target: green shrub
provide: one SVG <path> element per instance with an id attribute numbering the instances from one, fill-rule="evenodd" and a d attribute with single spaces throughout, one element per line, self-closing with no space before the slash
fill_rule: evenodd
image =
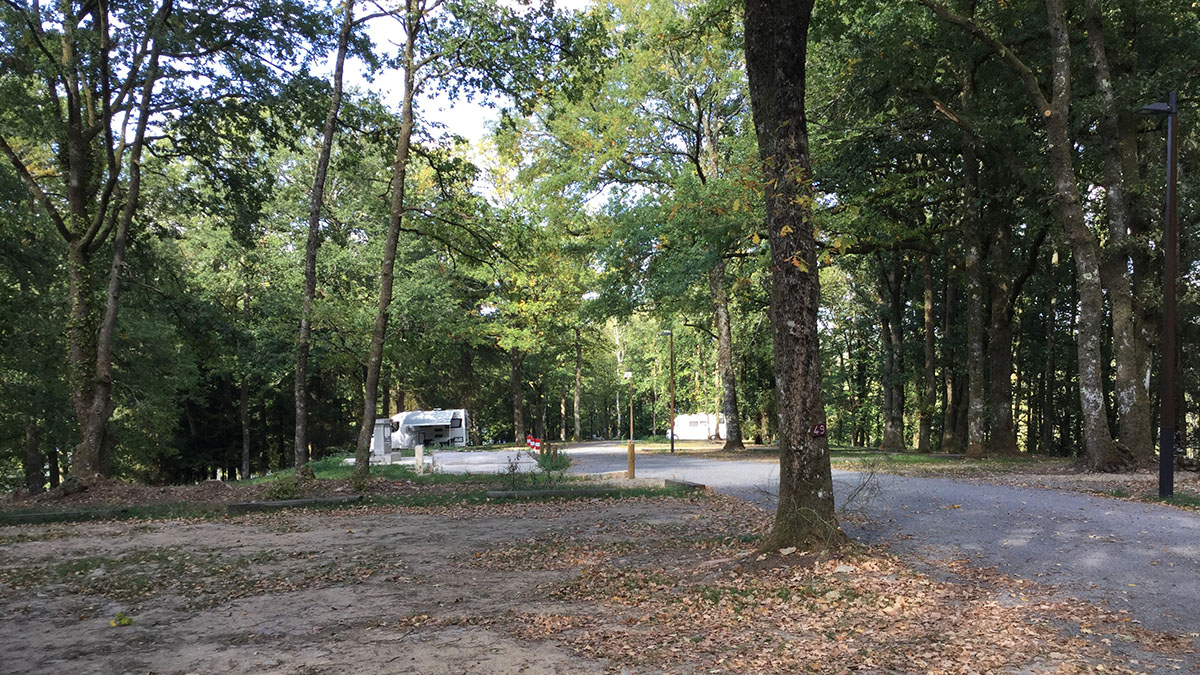
<path id="1" fill-rule="evenodd" d="M 538 455 L 536 459 L 539 468 L 543 473 L 564 472 L 570 467 L 571 463 L 570 457 L 562 453 L 546 453 Z"/>
<path id="2" fill-rule="evenodd" d="M 264 493 L 264 499 L 273 501 L 297 499 L 302 496 L 303 488 L 303 484 L 293 476 L 285 476 L 269 484 Z"/>

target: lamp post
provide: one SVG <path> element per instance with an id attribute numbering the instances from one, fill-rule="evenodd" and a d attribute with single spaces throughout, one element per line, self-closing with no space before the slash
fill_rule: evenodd
<path id="1" fill-rule="evenodd" d="M 1137 110 L 1138 114 L 1163 115 L 1167 117 L 1166 205 L 1164 219 L 1164 296 L 1162 397 L 1159 448 L 1159 497 L 1169 497 L 1173 494 L 1177 399 L 1176 383 L 1178 366 L 1176 357 L 1177 285 L 1179 258 L 1179 236 L 1177 223 L 1176 194 L 1178 149 L 1176 140 L 1178 117 L 1178 100 L 1176 91 L 1171 91 L 1166 102 L 1157 102 Z"/>
<path id="2" fill-rule="evenodd" d="M 635 451 L 633 437 L 633 386 L 632 371 L 625 371 L 624 376 L 629 382 L 629 429 L 627 479 L 633 479 L 635 476 Z"/>
<path id="3" fill-rule="evenodd" d="M 660 334 L 669 336 L 670 366 L 670 451 L 673 455 L 675 448 L 675 419 L 676 415 L 675 398 L 675 361 L 673 341 L 673 330 L 664 330 Z"/>

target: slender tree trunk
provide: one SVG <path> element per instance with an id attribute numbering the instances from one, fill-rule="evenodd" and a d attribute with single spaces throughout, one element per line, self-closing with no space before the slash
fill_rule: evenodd
<path id="1" fill-rule="evenodd" d="M 517 348 L 513 348 L 509 353 L 510 365 L 510 399 L 513 410 L 514 442 L 519 444 L 523 442 L 526 435 L 526 431 L 523 414 L 524 398 L 523 375 L 522 368 L 526 355 Z"/>
<path id="2" fill-rule="evenodd" d="M 375 407 L 390 305 L 392 300 L 396 252 L 400 229 L 404 220 L 407 172 L 414 121 L 414 102 L 416 94 L 416 38 L 422 26 L 420 12 L 415 6 L 415 0 L 406 0 L 404 17 L 405 29 L 405 43 L 403 51 L 404 88 L 401 109 L 401 121 L 392 173 L 392 188 L 388 230 L 380 272 L 380 290 L 368 356 L 362 424 L 356 450 L 355 479 L 362 482 L 367 478 L 369 470 L 370 439 L 376 415 Z"/>
<path id="3" fill-rule="evenodd" d="M 966 444 L 968 457 L 984 457 L 986 445 L 986 427 L 984 387 L 984 287 L 982 263 L 982 239 L 978 200 L 979 165 L 974 138 L 964 132 L 961 143 L 963 162 L 963 209 L 961 225 L 964 259 L 964 274 L 966 281 L 967 328 L 966 355 L 968 388 L 966 401 L 967 433 Z M 962 108 L 969 112 L 973 106 L 974 86 L 969 75 L 963 79 Z"/>
<path id="4" fill-rule="evenodd" d="M 956 452 L 959 446 L 959 440 L 956 434 L 956 421 L 955 412 L 958 406 L 954 385 L 956 373 L 955 365 L 957 361 L 954 348 L 955 340 L 950 338 L 950 332 L 955 323 L 955 314 L 957 285 L 951 279 L 951 274 L 948 268 L 945 285 L 943 323 L 943 334 L 944 338 L 942 376 L 943 380 L 943 417 L 940 450 L 949 453 Z"/>
<path id="5" fill-rule="evenodd" d="M 807 35 L 814 0 L 746 0 L 744 15 L 746 60 L 754 123 L 764 172 L 766 223 L 772 255 L 771 313 L 779 422 L 780 465 L 778 506 L 772 530 L 763 543 L 764 551 L 792 545 L 805 548 L 838 546 L 844 539 L 835 517 L 827 438 L 810 433 L 813 426 L 826 424 L 817 325 L 819 281 L 814 240 L 812 178 L 804 105 Z"/>
<path id="6" fill-rule="evenodd" d="M 989 454 L 1010 456 L 1018 453 L 1012 408 L 1013 402 L 1013 327 L 1012 318 L 1006 308 L 993 305 L 989 338 L 988 363 L 990 368 L 989 397 L 991 411 L 990 432 L 988 443 Z"/>
<path id="7" fill-rule="evenodd" d="M 302 468 L 308 463 L 307 387 L 312 309 L 316 288 L 316 258 L 320 240 L 320 226 L 328 168 L 341 102 L 344 65 L 351 30 L 353 26 L 353 0 L 344 0 L 342 20 L 332 85 L 333 91 L 326 117 L 310 197 L 310 207 L 305 254 L 305 289 L 301 309 L 301 320 L 298 339 L 294 392 L 295 408 L 294 468 L 297 476 L 301 476 Z M 356 464 L 356 475 L 360 468 Z M 364 460 L 355 458 L 361 464 Z"/>
<path id="8" fill-rule="evenodd" d="M 722 411 L 727 423 L 724 450 L 743 450 L 744 446 L 740 424 L 740 416 L 737 395 L 737 386 L 732 353 L 732 335 L 725 276 L 725 260 L 719 259 L 709 272 L 709 286 L 714 308 L 717 338 L 717 357 L 722 393 Z"/>
<path id="9" fill-rule="evenodd" d="M 250 476 L 251 445 L 250 436 L 250 425 L 249 398 L 250 391 L 248 371 L 249 365 L 245 345 L 239 345 L 239 350 L 242 362 L 240 365 L 241 375 L 240 379 L 239 406 L 241 433 L 241 479 L 246 481 Z M 242 300 L 242 312 L 243 324 L 248 327 L 250 316 L 250 297 L 248 280 L 244 280 Z"/>
<path id="10" fill-rule="evenodd" d="M 1098 471 L 1116 471 L 1128 466 L 1130 458 L 1119 451 L 1110 434 L 1107 411 L 1105 406 L 1102 349 L 1105 313 L 1099 274 L 1099 261 L 1094 238 L 1087 227 L 1077 190 L 1065 119 L 1059 119 L 1057 114 L 1046 121 L 1060 217 L 1065 223 L 1066 237 L 1072 249 L 1080 298 L 1080 308 L 1077 321 L 1077 352 L 1083 437 L 1089 468 Z"/>
<path id="11" fill-rule="evenodd" d="M 61 474 L 59 454 L 58 449 L 54 441 L 52 441 L 46 451 L 46 460 L 48 472 L 49 485 L 51 489 L 58 487 L 61 479 Z"/>
<path id="12" fill-rule="evenodd" d="M 567 410 L 566 406 L 567 394 L 567 386 L 565 382 L 561 385 L 560 408 L 560 441 L 565 442 L 568 440 Z"/>
<path id="13" fill-rule="evenodd" d="M 1102 347 L 1105 328 L 1105 316 L 1100 274 L 1100 259 L 1097 241 L 1087 225 L 1075 172 L 1075 147 L 1070 138 L 1068 117 L 1071 98 L 1071 46 L 1064 0 L 1045 0 L 1049 29 L 1051 96 L 1046 95 L 1035 72 L 1020 60 L 1019 56 L 972 20 L 952 13 L 936 0 L 919 0 L 943 19 L 959 27 L 981 41 L 1006 62 L 1025 87 L 1047 136 L 1049 167 L 1054 186 L 1053 205 L 1074 259 L 1079 302 L 1076 337 L 1082 436 L 1089 468 L 1098 471 L 1114 471 L 1130 466 L 1134 458 L 1111 438 L 1105 404 Z"/>
<path id="14" fill-rule="evenodd" d="M 904 299 L 903 294 L 904 274 L 902 257 L 895 255 L 889 266 L 879 257 L 882 292 L 885 304 L 881 325 L 882 339 L 884 347 L 884 431 L 881 449 L 888 451 L 900 451 L 906 448 L 904 436 L 904 386 L 901 359 L 901 325 L 903 318 Z"/>
<path id="15" fill-rule="evenodd" d="M 935 367 L 934 298 L 931 257 L 927 252 L 922 258 L 924 326 L 924 389 L 919 416 L 918 452 L 925 453 L 931 452 L 932 417 L 937 389 Z"/>
<path id="16" fill-rule="evenodd" d="M 581 394 L 582 372 L 582 352 L 581 333 L 580 329 L 576 328 L 575 353 L 576 351 L 574 390 L 573 412 L 574 420 L 573 439 L 576 443 L 582 440 L 581 421 Z"/>
<path id="17" fill-rule="evenodd" d="M 1048 281 L 1046 297 L 1043 307 L 1044 324 L 1043 331 L 1044 356 L 1045 360 L 1041 380 L 1039 427 L 1037 434 L 1039 451 L 1044 454 L 1051 455 L 1056 412 L 1055 406 L 1056 378 L 1057 363 L 1056 365 L 1055 332 L 1057 305 L 1057 275 L 1058 255 L 1057 251 L 1052 251 L 1047 276 Z"/>
<path id="18" fill-rule="evenodd" d="M 534 419 L 534 434 L 535 438 L 546 439 L 546 413 L 547 409 L 543 378 L 540 374 L 537 379 L 534 387 L 536 406 L 536 415 Z"/>
<path id="19" fill-rule="evenodd" d="M 34 415 L 27 415 L 24 421 L 24 451 L 23 464 L 26 488 L 30 493 L 35 494 L 43 492 L 46 480 L 44 468 L 45 456 L 40 450 L 38 430 L 38 421 Z"/>
<path id="20" fill-rule="evenodd" d="M 1099 95 L 1101 148 L 1104 165 L 1103 181 L 1109 234 L 1100 271 L 1110 301 L 1112 325 L 1118 423 L 1121 442 L 1136 462 L 1145 465 L 1153 464 L 1155 452 L 1152 441 L 1148 380 L 1142 377 L 1146 347 L 1138 321 L 1130 273 L 1131 259 L 1125 248 L 1129 246 L 1130 212 L 1127 187 L 1128 180 L 1124 173 L 1122 150 L 1122 127 L 1119 123 L 1118 108 L 1106 48 L 1101 14 L 1098 0 L 1085 0 L 1086 16 L 1085 23 L 1093 73 Z"/>

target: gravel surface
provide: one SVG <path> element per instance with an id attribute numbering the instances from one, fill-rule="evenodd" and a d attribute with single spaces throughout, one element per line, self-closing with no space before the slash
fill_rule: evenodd
<path id="1" fill-rule="evenodd" d="M 995 567 L 999 572 L 1056 586 L 1064 594 L 1127 611 L 1147 628 L 1197 636 L 1200 630 L 1200 514 L 1165 506 L 1094 497 L 1060 490 L 1011 487 L 945 479 L 878 475 L 848 506 L 845 499 L 865 481 L 863 473 L 833 471 L 838 506 L 849 511 L 841 523 L 850 536 L 865 543 L 888 545 L 897 552 L 940 559 L 969 557 L 978 565 Z M 774 509 L 776 501 L 778 468 L 775 462 L 714 460 L 681 455 L 651 454 L 637 457 L 637 477 L 671 477 L 703 483 L 715 489 Z M 622 470 L 626 464 L 625 448 L 620 443 L 594 443 L 567 448 L 573 460 L 572 472 L 586 473 Z"/>

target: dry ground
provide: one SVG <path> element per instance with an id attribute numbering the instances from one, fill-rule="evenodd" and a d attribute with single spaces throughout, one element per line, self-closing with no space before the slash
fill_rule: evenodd
<path id="1" fill-rule="evenodd" d="M 928 577 L 882 551 L 858 549 L 831 560 L 789 551 L 759 557 L 753 550 L 767 514 L 734 498 L 712 496 L 422 508 L 370 507 L 328 511 L 293 511 L 209 520 L 137 521 L 0 527 L 0 628 L 6 653 L 0 668 L 5 673 L 49 672 L 258 673 L 842 672 L 1037 672 L 1136 671 L 1190 667 L 1185 641 L 1140 629 L 1121 614 L 1107 614 L 1081 603 L 1051 601 L 1044 589 L 959 564 Z"/>

